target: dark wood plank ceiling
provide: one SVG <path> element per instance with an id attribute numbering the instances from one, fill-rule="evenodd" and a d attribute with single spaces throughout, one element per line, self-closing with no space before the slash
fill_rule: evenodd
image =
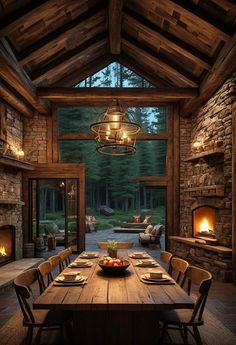
<path id="1" fill-rule="evenodd" d="M 208 78 L 219 64 L 219 59 L 223 51 L 227 52 L 227 44 L 231 49 L 231 54 L 235 54 L 236 1 L 228 0 L 191 0 L 187 1 L 177 0 L 79 0 L 43 0 L 39 1 L 29 0 L 0 0 L 0 37 L 7 41 L 21 68 L 28 75 L 35 87 L 41 86 L 68 87 L 101 69 L 114 60 L 119 61 L 157 86 L 170 88 L 203 87 Z M 224 75 L 217 79 L 219 85 L 236 67 L 231 65 L 227 69 Z M 187 111 L 192 107 L 192 101 L 186 101 L 183 108 Z"/>

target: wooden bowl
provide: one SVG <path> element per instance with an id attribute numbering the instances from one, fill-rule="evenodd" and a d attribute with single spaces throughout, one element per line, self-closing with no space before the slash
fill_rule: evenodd
<path id="1" fill-rule="evenodd" d="M 124 273 L 127 268 L 129 267 L 130 263 L 128 260 L 123 260 L 123 265 L 119 266 L 113 266 L 105 265 L 103 264 L 103 260 L 100 260 L 98 263 L 101 268 L 106 274 L 113 275 L 120 274 Z"/>

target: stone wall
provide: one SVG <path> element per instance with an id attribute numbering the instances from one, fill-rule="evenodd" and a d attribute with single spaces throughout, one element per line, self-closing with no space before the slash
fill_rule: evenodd
<path id="1" fill-rule="evenodd" d="M 21 172 L 12 168 L 1 166 L 0 169 L 0 199 L 7 200 L 13 200 L 22 201 L 22 190 L 21 186 L 22 180 L 22 176 Z M 18 259 L 22 257 L 22 245 L 23 241 L 22 224 L 22 205 L 0 204 L 0 226 L 7 224 L 14 225 L 16 228 L 16 258 Z M 23 121 L 21 116 L 10 108 L 6 108 L 7 129 L 6 138 L 8 145 L 8 152 L 10 151 L 16 155 L 19 152 L 23 150 Z"/>
<path id="2" fill-rule="evenodd" d="M 190 119 L 180 118 L 180 236 L 192 237 L 192 205 L 203 204 L 217 205 L 216 237 L 221 245 L 231 247 L 232 243 L 232 194 L 231 190 L 232 168 L 232 105 L 236 97 L 236 74 L 234 74 L 204 106 Z M 194 196 L 194 193 L 189 191 L 195 187 L 212 186 L 214 185 L 224 185 L 225 193 L 223 197 L 214 197 L 205 195 L 204 198 Z M 222 148 L 224 152 L 224 156 L 208 159 L 201 159 L 194 162 L 185 162 L 184 160 L 193 154 L 216 149 L 217 148 Z"/>

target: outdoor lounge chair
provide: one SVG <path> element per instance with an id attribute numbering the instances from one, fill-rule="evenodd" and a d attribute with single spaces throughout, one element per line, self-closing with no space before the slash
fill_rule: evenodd
<path id="1" fill-rule="evenodd" d="M 152 217 L 150 216 L 145 216 L 145 218 L 142 222 L 140 215 L 136 215 L 132 217 L 132 221 L 130 222 L 124 222 L 123 225 L 124 228 L 131 228 L 146 229 L 149 224 L 150 226 L 152 219 Z"/>
<path id="2" fill-rule="evenodd" d="M 139 234 L 139 242 L 144 245 L 147 244 L 157 244 L 161 248 L 160 238 L 164 230 L 164 226 L 160 224 L 153 226 L 152 225 L 148 225 L 148 226 L 144 232 Z"/>

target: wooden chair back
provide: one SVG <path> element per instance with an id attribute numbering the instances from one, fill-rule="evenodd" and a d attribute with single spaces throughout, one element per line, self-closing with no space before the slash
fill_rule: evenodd
<path id="1" fill-rule="evenodd" d="M 117 242 L 117 249 L 129 249 L 133 247 L 134 243 L 132 242 Z M 107 246 L 108 242 L 98 242 L 97 244 L 98 248 L 103 249 L 107 249 Z"/>
<path id="2" fill-rule="evenodd" d="M 28 324 L 30 323 L 34 323 L 35 321 L 34 316 L 32 312 L 30 304 L 28 301 L 33 298 L 33 294 L 31 289 L 31 285 L 32 285 L 36 282 L 38 282 L 38 272 L 37 268 L 32 268 L 17 276 L 14 280 L 14 286 L 16 293 L 23 315 L 24 319 L 24 323 Z"/>
<path id="3" fill-rule="evenodd" d="M 38 267 L 39 275 L 40 293 L 42 293 L 46 288 L 53 280 L 52 271 L 52 267 L 51 262 L 47 260 L 47 261 L 42 262 Z M 46 279 L 46 283 L 45 281 Z"/>
<path id="4" fill-rule="evenodd" d="M 170 261 L 170 268 L 169 272 L 172 277 L 176 276 L 175 279 L 178 284 L 179 284 L 182 288 L 185 282 L 187 268 L 189 267 L 189 263 L 185 260 L 177 257 L 173 257 L 173 255 Z"/>
<path id="5" fill-rule="evenodd" d="M 194 322 L 196 319 L 199 323 L 202 319 L 202 317 L 207 298 L 211 284 L 212 280 L 212 276 L 211 273 L 203 269 L 193 266 L 189 266 L 186 273 L 186 277 L 188 285 L 188 294 L 190 294 L 192 284 L 200 286 L 199 287 L 199 296 L 196 301 L 193 312 L 190 322 Z"/>
<path id="6" fill-rule="evenodd" d="M 173 254 L 167 251 L 161 251 L 160 254 L 160 258 L 163 263 L 167 264 L 167 272 L 170 273 L 170 262 L 173 255 Z"/>
<path id="7" fill-rule="evenodd" d="M 71 253 L 70 249 L 66 248 L 66 249 L 58 253 L 58 255 L 60 258 L 60 269 L 61 271 L 69 265 L 70 261 L 70 257 Z"/>
<path id="8" fill-rule="evenodd" d="M 61 260 L 59 255 L 56 255 L 49 257 L 48 260 L 51 264 L 52 269 L 51 271 L 53 279 L 54 279 L 54 276 L 53 271 L 57 268 L 58 268 L 60 273 L 61 271 L 61 267 L 60 262 Z"/>

